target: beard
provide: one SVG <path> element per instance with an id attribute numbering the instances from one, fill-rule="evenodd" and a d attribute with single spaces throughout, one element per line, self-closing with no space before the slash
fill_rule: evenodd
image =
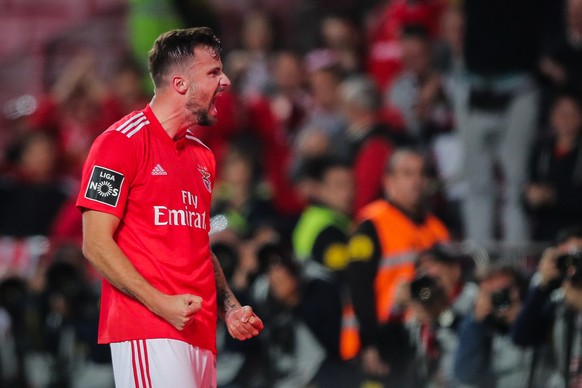
<path id="1" fill-rule="evenodd" d="M 197 104 L 191 101 L 186 102 L 185 108 L 192 113 L 196 120 L 196 124 L 202 126 L 210 126 L 215 124 L 217 120 L 216 117 L 211 116 L 209 112 L 212 107 L 214 103 L 214 96 L 212 100 L 209 104 L 208 107 L 204 108 Z"/>
<path id="2" fill-rule="evenodd" d="M 216 117 L 211 117 L 209 113 L 210 107 L 205 109 L 195 105 L 196 104 L 188 103 L 187 102 L 186 107 L 192 114 L 196 120 L 196 124 L 202 126 L 210 126 L 216 123 Z"/>
<path id="3" fill-rule="evenodd" d="M 209 116 L 208 110 L 200 110 L 196 112 L 193 113 L 196 115 L 197 119 L 197 124 L 201 126 L 210 126 L 216 123 L 216 119 Z"/>

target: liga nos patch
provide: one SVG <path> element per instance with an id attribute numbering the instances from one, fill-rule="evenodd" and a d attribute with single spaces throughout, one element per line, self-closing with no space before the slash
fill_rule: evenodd
<path id="1" fill-rule="evenodd" d="M 95 165 L 92 172 L 85 194 L 85 198 L 114 207 L 116 206 L 119 199 L 122 183 L 124 179 L 124 175 L 116 171 Z"/>

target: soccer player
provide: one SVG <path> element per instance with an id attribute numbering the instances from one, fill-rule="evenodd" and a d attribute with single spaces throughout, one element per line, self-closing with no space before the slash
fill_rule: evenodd
<path id="1" fill-rule="evenodd" d="M 82 184 L 77 203 L 83 212 L 83 250 L 86 257 L 104 275 L 98 341 L 111 346 L 115 383 L 117 387 L 216 387 L 216 312 L 225 320 L 230 336 L 242 340 L 257 336 L 264 326 L 249 306 L 241 306 L 227 285 L 221 268 L 209 247 L 209 213 L 215 173 L 215 162 L 212 152 L 188 130 L 193 125 L 212 125 L 217 119 L 215 99 L 231 82 L 223 72 L 220 56 L 220 42 L 209 28 L 191 28 L 166 32 L 156 40 L 149 54 L 149 70 L 155 86 L 155 94 L 150 104 L 140 111 L 133 112 L 114 124 L 96 139 L 84 166 Z"/>

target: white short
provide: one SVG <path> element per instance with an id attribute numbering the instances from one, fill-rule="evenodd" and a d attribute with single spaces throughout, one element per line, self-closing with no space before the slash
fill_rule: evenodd
<path id="1" fill-rule="evenodd" d="M 116 388 L 216 388 L 216 360 L 214 355 L 211 351 L 199 348 L 178 340 L 164 339 L 149 339 L 145 340 L 136 340 L 110 344 L 112 355 L 112 362 Z"/>

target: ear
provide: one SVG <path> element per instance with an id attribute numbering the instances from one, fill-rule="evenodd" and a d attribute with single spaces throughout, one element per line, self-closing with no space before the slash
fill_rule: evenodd
<path id="1" fill-rule="evenodd" d="M 172 85 L 175 91 L 179 93 L 180 94 L 185 94 L 187 90 L 187 86 L 185 80 L 180 76 L 174 76 L 172 79 Z"/>

